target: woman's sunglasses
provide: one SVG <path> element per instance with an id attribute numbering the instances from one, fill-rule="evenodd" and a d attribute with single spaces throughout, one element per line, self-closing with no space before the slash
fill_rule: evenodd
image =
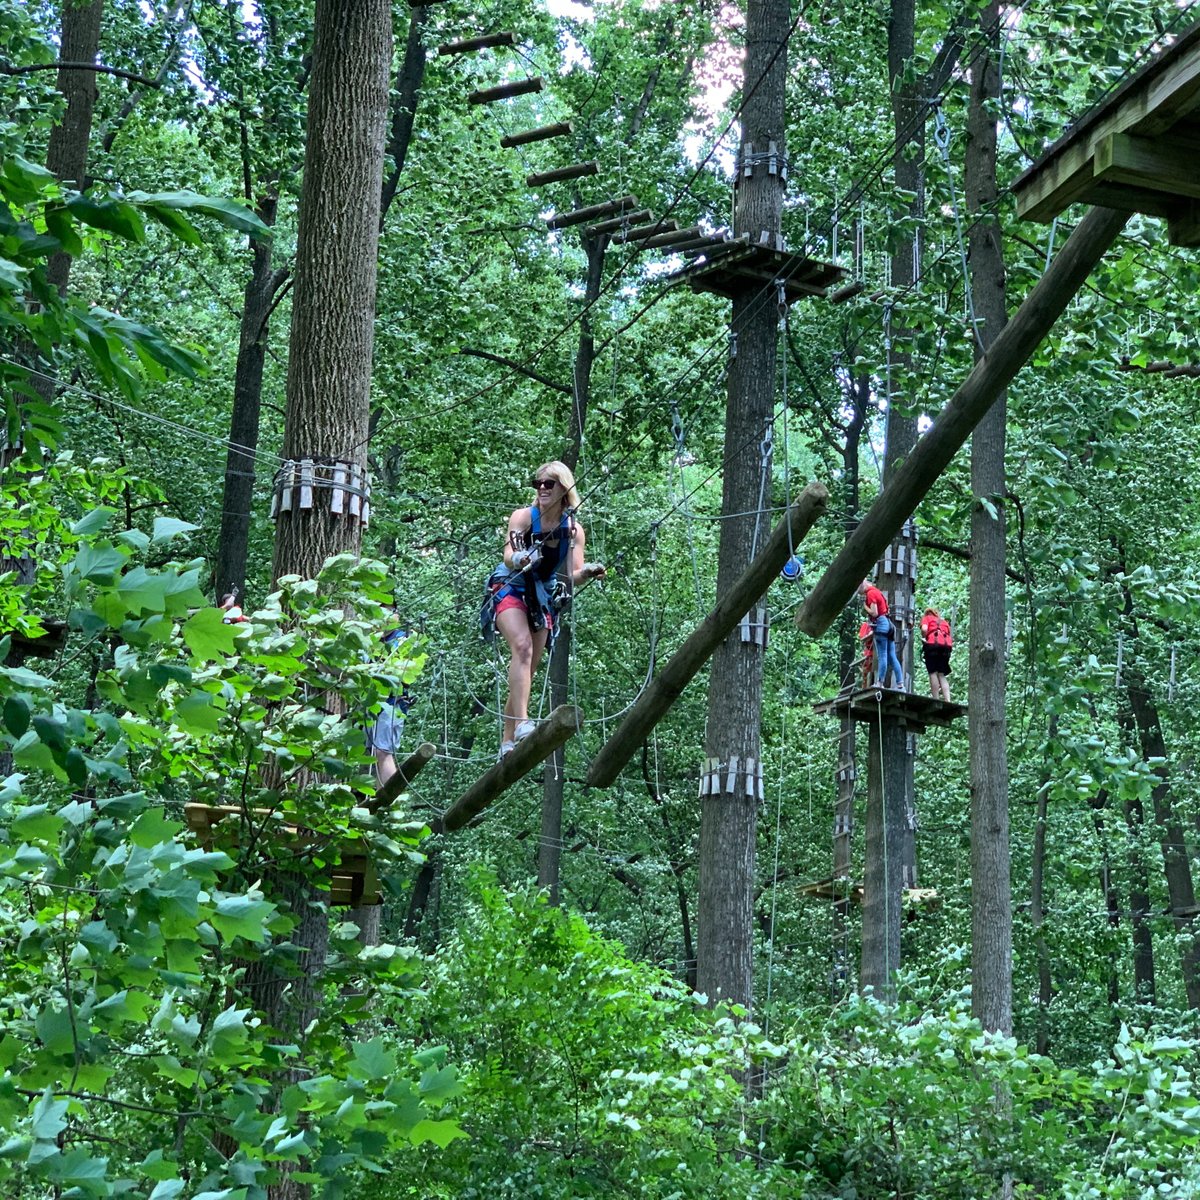
<path id="1" fill-rule="evenodd" d="M 534 488 L 538 490 L 551 490 L 559 484 L 559 481 L 552 479 L 535 479 L 531 481 Z"/>

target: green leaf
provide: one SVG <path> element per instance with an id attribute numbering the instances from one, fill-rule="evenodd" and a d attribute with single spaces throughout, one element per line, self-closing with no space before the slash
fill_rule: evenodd
<path id="1" fill-rule="evenodd" d="M 4 724 L 10 733 L 19 738 L 30 728 L 31 707 L 24 697 L 17 695 L 12 695 L 5 699 L 3 707 L 3 716 Z"/>
<path id="2" fill-rule="evenodd" d="M 114 508 L 96 507 L 71 526 L 71 533 L 77 536 L 82 536 L 97 532 L 106 528 L 115 512 Z"/>
<path id="3" fill-rule="evenodd" d="M 197 212 L 215 219 L 230 228 L 262 238 L 271 238 L 271 231 L 251 210 L 243 205 L 224 198 L 202 196 L 187 190 L 151 194 L 132 192 L 129 199 L 145 208 L 169 209 Z"/>
<path id="4" fill-rule="evenodd" d="M 175 722 L 180 728 L 197 733 L 213 733 L 218 729 L 220 710 L 215 706 L 211 695 L 199 690 L 195 690 L 178 702 L 174 711 Z"/>
<path id="5" fill-rule="evenodd" d="M 9 826 L 13 834 L 20 839 L 34 841 L 50 841 L 55 840 L 64 823 L 63 818 L 56 813 L 50 811 L 48 805 L 42 804 L 18 809 Z"/>
<path id="6" fill-rule="evenodd" d="M 158 1182 L 147 1200 L 172 1200 L 183 1192 L 185 1185 L 184 1180 L 176 1179 L 165 1179 Z"/>
<path id="7" fill-rule="evenodd" d="M 47 1087 L 35 1106 L 31 1118 L 31 1131 L 37 1140 L 51 1140 L 66 1128 L 67 1123 L 64 1118 L 68 1105 L 68 1100 L 54 1100 L 51 1088 Z M 72 1044 L 68 1035 L 68 1047 Z"/>
<path id="8" fill-rule="evenodd" d="M 148 849 L 173 840 L 174 836 L 186 827 L 183 823 L 166 819 L 163 808 L 156 807 L 147 810 L 140 815 L 131 827 L 128 836 L 133 845 Z"/>
<path id="9" fill-rule="evenodd" d="M 234 652 L 238 629 L 237 625 L 224 625 L 221 610 L 214 608 L 205 608 L 194 614 L 184 625 L 182 631 L 185 641 L 195 656 L 207 662 L 219 659 Z"/>
<path id="10" fill-rule="evenodd" d="M 170 517 L 155 517 L 151 544 L 156 545 L 166 542 L 182 534 L 199 529 L 198 525 Z"/>
<path id="11" fill-rule="evenodd" d="M 275 905 L 262 899 L 255 899 L 249 896 L 230 896 L 219 901 L 211 920 L 214 927 L 227 939 L 238 937 L 257 943 L 265 942 L 269 936 L 266 923 L 276 910 Z"/>
<path id="12" fill-rule="evenodd" d="M 66 206 L 73 216 L 84 224 L 101 229 L 140 243 L 145 240 L 145 228 L 137 210 L 132 204 L 112 199 L 99 200 L 80 194 L 69 197 L 66 201 Z"/>
<path id="13" fill-rule="evenodd" d="M 388 1077 L 396 1071 L 396 1059 L 394 1054 L 387 1050 L 382 1040 L 377 1037 L 368 1042 L 354 1044 L 353 1051 L 355 1064 L 367 1080 Z"/>
<path id="14" fill-rule="evenodd" d="M 95 583 L 107 585 L 112 584 L 117 574 L 126 564 L 126 555 L 120 550 L 108 544 L 102 544 L 96 547 L 88 546 L 82 547 L 71 565 L 76 573 L 84 579 Z"/>
<path id="15" fill-rule="evenodd" d="M 447 1120 L 439 1121 L 424 1119 L 417 1123 L 409 1133 L 409 1139 L 415 1146 L 425 1142 L 432 1142 L 443 1149 L 456 1139 L 470 1136 L 462 1130 L 456 1122 Z"/>

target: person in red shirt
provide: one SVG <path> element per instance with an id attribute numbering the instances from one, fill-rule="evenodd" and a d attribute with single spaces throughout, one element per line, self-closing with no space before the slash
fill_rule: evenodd
<path id="1" fill-rule="evenodd" d="M 876 687 L 887 687 L 889 679 L 894 675 L 896 689 L 905 689 L 903 670 L 895 647 L 895 626 L 888 614 L 888 604 L 883 592 L 865 578 L 860 585 L 859 591 L 862 596 L 865 610 L 873 630 L 876 670 Z"/>
<path id="2" fill-rule="evenodd" d="M 950 686 L 947 677 L 950 673 L 950 655 L 952 644 L 950 624 L 934 608 L 926 608 L 921 623 L 924 662 L 929 676 L 931 696 L 950 702 L 951 698 Z"/>

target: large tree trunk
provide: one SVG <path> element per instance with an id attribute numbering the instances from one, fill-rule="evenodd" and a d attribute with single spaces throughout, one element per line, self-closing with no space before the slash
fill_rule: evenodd
<path id="1" fill-rule="evenodd" d="M 1157 1000 L 1153 934 L 1150 924 L 1152 915 L 1148 869 L 1145 856 L 1145 811 L 1140 795 L 1132 794 L 1125 800 L 1124 809 L 1128 842 L 1129 878 L 1129 909 L 1132 937 L 1135 996 L 1136 1002 L 1153 1006 Z M 1119 714 L 1118 721 L 1128 746 L 1136 745 L 1137 733 L 1132 714 L 1124 708 Z"/>
<path id="2" fill-rule="evenodd" d="M 1002 394 L 972 434 L 971 464 L 973 502 L 970 567 L 969 722 L 971 801 L 972 954 L 973 1012 L 987 1030 L 1012 1032 L 1012 925 L 1005 700 L 1005 448 L 1006 400 Z M 996 196 L 996 102 L 1000 88 L 999 69 L 991 48 L 999 34 L 998 5 L 993 1 L 980 13 L 981 35 L 991 43 L 977 54 L 972 70 L 966 162 L 967 209 L 973 218 L 970 227 L 970 280 L 976 319 L 975 358 L 981 360 L 1006 323 L 1005 272 L 999 221 L 993 210 Z"/>
<path id="3" fill-rule="evenodd" d="M 761 760 L 760 756 L 763 647 L 732 634 L 715 652 L 710 676 L 706 753 L 720 765 L 721 787 L 732 777 L 733 789 L 703 798 L 699 853 L 698 988 L 712 1000 L 751 1006 L 752 991 L 753 899 Z M 770 529 L 765 515 L 756 520 L 764 480 L 770 481 L 771 457 L 767 435 L 771 428 L 778 329 L 775 308 L 763 304 L 755 289 L 733 299 L 731 322 L 737 333 L 737 353 L 730 364 L 724 445 L 726 450 L 717 585 L 718 597 L 743 573 Z M 790 20 L 788 0 L 749 0 L 747 8 L 742 144 L 764 152 L 773 141 L 781 155 L 785 154 L 786 41 Z M 774 246 L 780 231 L 784 182 L 757 161 L 748 177 L 739 172 L 734 230 Z"/>
<path id="4" fill-rule="evenodd" d="M 899 919 L 901 887 L 916 885 L 915 804 L 910 736 L 898 717 L 882 717 L 882 725 L 873 722 L 868 765 L 868 798 L 861 981 L 882 996 L 891 995 L 891 975 L 900 965 Z M 916 79 L 906 82 L 914 50 L 915 0 L 892 0 L 888 29 L 888 74 L 891 91 L 894 133 L 893 174 L 896 187 L 912 195 L 908 214 L 914 233 L 898 243 L 890 262 L 893 288 L 906 290 L 919 278 L 924 207 L 924 99 Z M 886 421 L 883 485 L 884 493 L 901 465 L 908 457 L 917 441 L 917 417 L 910 388 L 911 356 L 903 347 L 911 336 L 900 313 L 887 300 L 884 315 L 887 370 Z M 912 678 L 913 593 L 915 581 L 915 535 L 908 522 L 887 553 L 877 581 L 887 597 L 906 678 Z M 871 894 L 873 888 L 886 888 L 889 894 Z"/>
<path id="5" fill-rule="evenodd" d="M 588 265 L 579 338 L 574 366 L 568 441 L 563 460 L 573 473 L 578 465 L 585 430 L 595 349 L 591 310 L 600 294 L 605 254 L 608 244 L 607 236 L 593 237 L 583 234 L 582 243 Z M 565 747 L 561 747 L 548 759 L 544 773 L 538 865 L 538 885 L 548 890 L 551 903 L 557 905 L 559 898 L 563 802 L 565 777 Z M 552 709 L 568 704 L 573 615 L 573 608 L 568 611 L 556 636 L 549 667 L 549 686 Z M 568 561 L 566 573 L 568 592 L 573 592 Z"/>
<path id="6" fill-rule="evenodd" d="M 378 229 L 392 39 L 389 7 L 380 0 L 318 0 L 293 296 L 283 459 L 366 466 L 376 287 Z M 331 487 L 317 487 L 312 508 L 279 514 L 273 573 L 314 577 L 328 556 L 360 548 L 360 523 L 330 512 Z"/>
<path id="7" fill-rule="evenodd" d="M 317 0 L 303 185 L 301 191 L 288 377 L 284 458 L 363 468 L 366 461 L 376 285 L 376 259 L 392 40 L 390 4 L 385 0 Z M 247 971 L 247 982 L 271 1023 L 291 1038 L 300 1037 L 320 1008 L 322 970 L 328 937 L 328 918 L 319 893 L 308 879 L 293 876 L 271 881 L 290 904 L 299 924 L 290 937 L 301 951 L 304 974 L 283 992 L 269 969 Z M 331 554 L 359 551 L 361 522 L 332 510 L 333 488 L 314 487 L 311 507 L 278 513 L 273 577 L 294 574 L 311 579 Z M 273 1200 L 303 1196 L 308 1189 L 288 1176 L 272 1190 Z"/>

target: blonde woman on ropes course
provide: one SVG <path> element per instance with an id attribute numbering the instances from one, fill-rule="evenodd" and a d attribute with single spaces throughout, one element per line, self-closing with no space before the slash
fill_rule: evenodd
<path id="1" fill-rule="evenodd" d="M 533 477 L 534 503 L 514 511 L 509 520 L 503 560 L 487 581 L 481 618 L 485 638 L 498 629 L 509 647 L 508 696 L 505 706 L 500 758 L 511 752 L 517 742 L 533 733 L 536 723 L 527 717 L 532 680 L 553 631 L 554 614 L 553 593 L 556 575 L 565 567 L 573 585 L 605 577 L 605 566 L 585 561 L 585 532 L 575 515 L 580 502 L 571 470 L 559 460 L 540 465 Z"/>

